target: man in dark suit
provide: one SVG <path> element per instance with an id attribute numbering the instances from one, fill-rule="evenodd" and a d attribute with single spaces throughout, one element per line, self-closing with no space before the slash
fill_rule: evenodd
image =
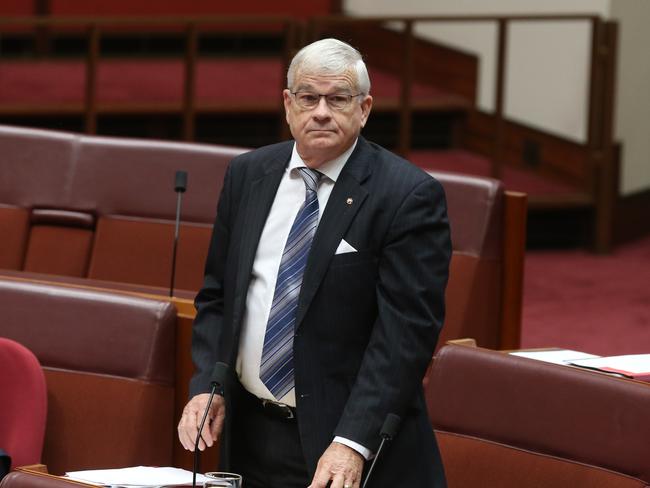
<path id="1" fill-rule="evenodd" d="M 267 487 L 358 488 L 379 446 L 381 427 L 389 413 L 401 417 L 400 429 L 375 468 L 371 487 L 445 487 L 443 467 L 424 403 L 421 382 L 435 346 L 444 317 L 444 299 L 451 249 L 444 192 L 436 180 L 401 158 L 359 136 L 371 110 L 370 82 L 360 54 L 347 44 L 330 38 L 308 45 L 295 56 L 288 71 L 288 88 L 283 93 L 287 121 L 295 140 L 264 147 L 233 159 L 227 171 L 218 207 L 203 286 L 196 299 L 197 315 L 194 323 L 192 351 L 196 369 L 191 385 L 191 396 L 178 427 L 181 444 L 192 451 L 201 417 L 207 403 L 211 370 L 217 360 L 229 364 L 233 376 L 224 396 L 216 399 L 198 445 L 201 450 L 221 437 L 221 468 L 242 472 L 246 488 Z"/>

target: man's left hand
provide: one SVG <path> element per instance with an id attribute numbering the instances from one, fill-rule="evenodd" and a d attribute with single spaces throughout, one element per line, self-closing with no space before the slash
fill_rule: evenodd
<path id="1" fill-rule="evenodd" d="M 359 488 L 360 486 L 363 467 L 365 461 L 361 454 L 347 446 L 333 441 L 323 454 L 319 460 L 314 477 L 308 488 L 325 488 L 330 480 L 331 482 L 330 488 Z"/>

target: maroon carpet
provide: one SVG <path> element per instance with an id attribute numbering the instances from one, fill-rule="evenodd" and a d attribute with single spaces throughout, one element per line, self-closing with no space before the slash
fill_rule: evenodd
<path id="1" fill-rule="evenodd" d="M 641 240 L 619 247 L 612 255 L 604 256 L 591 254 L 584 251 L 542 251 L 528 252 L 526 256 L 522 341 L 522 347 L 531 348 L 554 346 L 573 349 L 600 355 L 611 355 L 650 352 L 650 236 Z"/>

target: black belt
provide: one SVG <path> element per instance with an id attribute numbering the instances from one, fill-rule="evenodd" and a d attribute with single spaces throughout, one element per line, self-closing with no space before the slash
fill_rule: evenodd
<path id="1" fill-rule="evenodd" d="M 255 404 L 258 410 L 270 417 L 282 420 L 291 420 L 296 418 L 295 408 L 285 404 L 269 400 L 259 398 L 247 392 L 246 392 L 250 398 L 251 402 Z"/>

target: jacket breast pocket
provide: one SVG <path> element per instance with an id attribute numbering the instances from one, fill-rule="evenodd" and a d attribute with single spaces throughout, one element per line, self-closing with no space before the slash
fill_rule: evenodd
<path id="1" fill-rule="evenodd" d="M 376 264 L 377 259 L 370 250 L 360 250 L 362 251 L 343 253 L 334 255 L 330 263 L 330 269 L 336 267 L 345 266 L 366 265 L 370 264 L 371 265 Z"/>

